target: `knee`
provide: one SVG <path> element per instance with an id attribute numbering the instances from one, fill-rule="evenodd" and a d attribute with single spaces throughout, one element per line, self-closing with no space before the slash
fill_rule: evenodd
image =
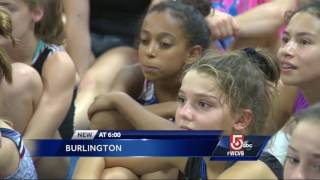
<path id="1" fill-rule="evenodd" d="M 96 82 L 96 78 L 95 78 L 96 76 L 94 72 L 88 71 L 87 71 L 80 81 L 78 88 L 78 91 L 81 92 L 89 90 L 95 89 L 97 83 Z"/>
<path id="2" fill-rule="evenodd" d="M 116 47 L 118 48 L 114 48 L 108 51 L 99 57 L 98 60 L 102 62 L 105 61 L 106 61 L 110 64 L 132 64 L 138 62 L 138 53 L 136 49 L 129 47 Z"/>
<path id="3" fill-rule="evenodd" d="M 114 48 L 108 51 L 102 55 L 97 59 L 95 63 L 84 75 L 80 82 L 79 89 L 81 91 L 87 91 L 89 88 L 90 92 L 93 89 L 99 91 L 103 88 L 103 91 L 107 91 L 110 87 L 114 79 L 120 70 L 124 67 L 133 63 L 137 62 L 138 58 L 137 52 L 134 48 L 126 47 L 117 47 L 119 48 Z"/>

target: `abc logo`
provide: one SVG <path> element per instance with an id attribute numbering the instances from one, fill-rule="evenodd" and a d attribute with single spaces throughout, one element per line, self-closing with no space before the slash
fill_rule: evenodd
<path id="1" fill-rule="evenodd" d="M 253 144 L 250 142 L 246 140 L 247 141 L 244 141 L 243 147 L 245 151 L 249 151 L 253 148 Z"/>
<path id="2" fill-rule="evenodd" d="M 238 151 L 242 150 L 244 141 L 244 136 L 242 135 L 231 135 L 230 138 L 230 150 L 233 151 Z"/>

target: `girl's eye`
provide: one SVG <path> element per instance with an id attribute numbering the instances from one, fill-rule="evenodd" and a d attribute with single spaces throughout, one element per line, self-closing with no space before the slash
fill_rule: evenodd
<path id="1" fill-rule="evenodd" d="M 207 102 L 203 101 L 199 101 L 198 103 L 198 107 L 200 107 L 202 109 L 206 109 L 210 107 L 211 107 Z"/>
<path id="2" fill-rule="evenodd" d="M 303 45 L 307 45 L 312 43 L 311 42 L 307 40 L 303 39 L 301 39 L 300 41 L 299 39 L 299 44 Z"/>
<path id="3" fill-rule="evenodd" d="M 291 164 L 296 165 L 294 164 L 299 164 L 300 160 L 296 158 L 291 156 L 287 156 L 287 161 Z"/>
<path id="4" fill-rule="evenodd" d="M 283 43 L 287 43 L 289 40 L 289 38 L 285 36 L 283 38 L 282 36 L 282 41 Z"/>
<path id="5" fill-rule="evenodd" d="M 185 101 L 185 97 L 181 96 L 178 96 L 177 100 L 179 104 L 184 104 L 186 100 Z"/>
<path id="6" fill-rule="evenodd" d="M 147 45 L 148 44 L 148 40 L 144 38 L 140 38 L 140 39 L 139 43 L 143 45 Z"/>
<path id="7" fill-rule="evenodd" d="M 172 45 L 168 43 L 164 42 L 160 42 L 160 47 L 164 49 L 167 49 L 171 47 Z"/>

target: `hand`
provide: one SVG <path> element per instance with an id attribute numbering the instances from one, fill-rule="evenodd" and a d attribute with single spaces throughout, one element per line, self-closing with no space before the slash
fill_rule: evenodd
<path id="1" fill-rule="evenodd" d="M 227 13 L 222 12 L 217 10 L 214 10 L 214 11 L 210 13 L 210 15 L 206 17 L 206 20 L 208 24 L 209 28 L 211 32 L 211 39 L 214 40 L 223 39 L 230 36 L 237 36 L 237 35 L 239 32 L 239 26 L 233 17 Z"/>
<path id="2" fill-rule="evenodd" d="M 100 111 L 106 111 L 115 109 L 113 99 L 113 95 L 111 94 L 107 95 L 100 95 L 95 98 L 93 102 L 90 106 L 88 110 L 88 116 L 90 120 L 94 114 Z"/>

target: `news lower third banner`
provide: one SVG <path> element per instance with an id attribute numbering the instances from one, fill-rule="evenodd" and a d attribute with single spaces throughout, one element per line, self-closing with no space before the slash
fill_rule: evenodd
<path id="1" fill-rule="evenodd" d="M 48 157 L 59 156 L 79 156 L 96 157 L 100 156 L 107 157 L 210 157 L 211 160 L 257 160 L 261 154 L 266 144 L 270 138 L 269 136 L 249 136 L 237 135 L 223 136 L 221 131 L 111 131 L 89 130 L 77 130 L 74 134 L 71 140 L 32 140 L 35 149 L 31 152 L 31 156 L 44 156 Z"/>

